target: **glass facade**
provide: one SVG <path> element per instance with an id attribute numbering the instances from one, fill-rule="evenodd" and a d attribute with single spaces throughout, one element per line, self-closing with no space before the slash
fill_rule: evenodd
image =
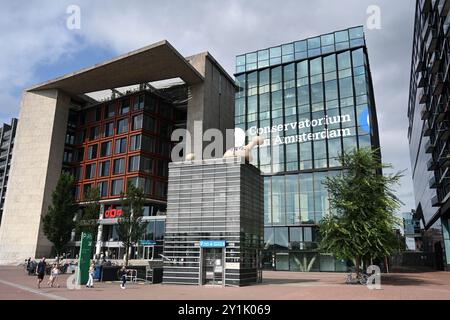
<path id="1" fill-rule="evenodd" d="M 434 241 L 436 255 L 446 257 L 444 262 L 450 270 L 450 243 L 448 235 L 448 223 L 450 216 L 450 127 L 449 97 L 450 65 L 450 14 L 450 1 L 440 0 L 433 1 L 417 0 L 414 28 L 408 113 L 409 126 L 408 133 L 412 171 L 416 204 L 416 218 L 422 219 L 426 230 L 433 229 L 443 232 L 443 239 Z M 445 247 L 445 255 L 439 247 Z"/>
<path id="2" fill-rule="evenodd" d="M 18 120 L 13 118 L 10 124 L 4 124 L 0 129 L 0 225 L 2 218 L 3 213 L 3 209 L 7 188 L 8 180 L 11 163 L 14 142 Z M 70 137 L 66 137 L 66 139 L 70 139 Z"/>
<path id="3" fill-rule="evenodd" d="M 264 218 L 266 234 L 264 266 L 278 270 L 343 271 L 342 261 L 334 261 L 333 257 L 318 254 L 315 227 L 325 214 L 330 214 L 329 195 L 322 183 L 327 176 L 337 175 L 342 172 L 338 159 L 340 153 L 356 148 L 379 147 L 377 122 L 369 62 L 362 27 L 356 27 L 239 56 L 236 59 L 236 80 L 237 86 L 235 110 L 235 127 L 245 131 L 248 143 L 255 135 L 264 138 L 264 144 L 252 150 L 252 164 L 261 170 L 264 177 Z"/>

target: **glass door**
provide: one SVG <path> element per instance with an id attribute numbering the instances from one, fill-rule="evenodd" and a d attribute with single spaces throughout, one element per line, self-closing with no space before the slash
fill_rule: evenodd
<path id="1" fill-rule="evenodd" d="M 223 285 L 223 248 L 208 248 L 203 250 L 203 270 L 202 274 L 203 278 L 202 283 L 206 285 Z"/>

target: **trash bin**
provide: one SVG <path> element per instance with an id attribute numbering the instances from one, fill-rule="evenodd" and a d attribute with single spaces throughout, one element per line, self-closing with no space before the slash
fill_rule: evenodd
<path id="1" fill-rule="evenodd" d="M 102 270 L 102 266 L 95 266 L 94 271 L 94 280 L 98 280 L 99 281 L 101 280 Z"/>

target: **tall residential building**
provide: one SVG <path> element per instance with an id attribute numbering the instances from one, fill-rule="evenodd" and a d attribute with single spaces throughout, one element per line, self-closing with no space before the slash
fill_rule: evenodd
<path id="1" fill-rule="evenodd" d="M 450 257 L 449 221 L 450 213 L 450 143 L 449 76 L 450 56 L 449 45 L 450 27 L 450 0 L 417 0 L 416 5 L 416 10 L 412 56 L 409 103 L 408 111 L 409 125 L 408 135 L 416 204 L 416 216 L 422 219 L 426 230 L 443 228 L 443 239 L 434 243 L 434 250 L 437 256 L 441 256 L 444 246 L 447 268 L 449 267 Z"/>
<path id="2" fill-rule="evenodd" d="M 201 131 L 216 127 L 222 131 L 233 128 L 234 81 L 208 52 L 185 58 L 165 40 L 93 66 L 34 86 L 24 91 L 20 113 L 20 121 L 17 128 L 15 150 L 11 168 L 3 222 L 0 228 L 0 263 L 15 263 L 29 257 L 50 256 L 52 246 L 43 233 L 42 218 L 51 202 L 51 196 L 62 171 L 71 172 L 76 178 L 75 196 L 81 211 L 85 203 L 87 191 L 94 187 L 99 187 L 101 198 L 100 224 L 95 252 L 108 254 L 110 258 L 121 259 L 124 254 L 121 242 L 117 235 L 117 219 L 121 213 L 121 192 L 125 192 L 128 181 L 143 189 L 145 194 L 144 219 L 148 221 L 147 232 L 132 251 L 132 259 L 161 259 L 164 231 L 167 193 L 168 165 L 172 148 L 171 135 L 176 128 L 185 128 L 190 132 L 194 146 L 204 143 Z M 113 93 L 106 98 L 98 99 L 98 94 L 106 90 Z M 80 244 L 74 236 L 71 246 L 75 249 Z"/>
<path id="3" fill-rule="evenodd" d="M 239 88 L 236 95 L 235 114 L 235 127 L 243 129 L 249 137 L 260 134 L 265 140 L 265 144 L 254 150 L 252 163 L 260 169 L 264 177 L 264 212 L 265 234 L 264 267 L 270 269 L 300 271 L 346 271 L 346 261 L 336 260 L 332 256 L 318 253 L 317 248 L 316 226 L 323 216 L 330 212 L 329 195 L 322 183 L 327 176 L 339 174 L 343 171 L 337 156 L 345 150 L 367 147 L 379 148 L 379 141 L 377 120 L 370 68 L 363 27 L 359 26 L 237 56 L 235 77 Z"/>
<path id="4" fill-rule="evenodd" d="M 0 225 L 2 219 L 7 188 L 8 181 L 12 155 L 17 124 L 18 120 L 14 118 L 11 120 L 11 124 L 3 124 L 3 126 L 0 130 Z"/>

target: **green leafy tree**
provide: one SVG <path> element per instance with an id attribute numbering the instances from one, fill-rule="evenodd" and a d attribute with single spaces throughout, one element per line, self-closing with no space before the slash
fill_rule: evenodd
<path id="1" fill-rule="evenodd" d="M 53 243 L 58 258 L 62 252 L 65 246 L 70 241 L 71 233 L 75 226 L 74 218 L 77 208 L 75 201 L 73 192 L 74 188 L 74 180 L 73 176 L 66 173 L 62 173 L 58 181 L 56 188 L 52 194 L 52 204 L 49 206 L 48 211 L 43 217 L 43 231 L 48 240 Z"/>
<path id="2" fill-rule="evenodd" d="M 100 192 L 98 188 L 90 188 L 84 196 L 85 207 L 83 211 L 82 216 L 77 220 L 77 224 L 76 228 L 78 233 L 84 232 L 92 234 L 93 243 L 95 243 L 97 235 L 98 227 L 98 223 L 100 211 Z M 94 246 L 91 250 L 95 250 Z"/>
<path id="3" fill-rule="evenodd" d="M 118 220 L 118 227 L 117 232 L 120 240 L 125 249 L 125 266 L 128 266 L 130 248 L 137 244 L 140 239 L 142 239 L 146 229 L 147 224 L 143 221 L 144 193 L 143 189 L 137 188 L 128 181 L 126 194 L 122 193 L 121 196 L 122 216 Z"/>
<path id="4" fill-rule="evenodd" d="M 401 172 L 385 175 L 381 174 L 384 169 L 393 167 L 389 164 L 382 164 L 379 150 L 365 149 L 356 150 L 340 155 L 340 162 L 345 169 L 342 175 L 327 178 L 324 183 L 330 194 L 330 202 L 333 213 L 324 217 L 319 225 L 320 251 L 334 254 L 337 258 L 354 260 L 358 277 L 359 275 L 359 268 L 362 262 L 374 259 L 382 259 L 388 256 L 398 248 L 398 243 L 395 231 L 401 221 L 395 216 L 395 212 L 400 208 L 401 202 L 394 194 L 393 186 L 397 185 L 402 176 Z"/>

